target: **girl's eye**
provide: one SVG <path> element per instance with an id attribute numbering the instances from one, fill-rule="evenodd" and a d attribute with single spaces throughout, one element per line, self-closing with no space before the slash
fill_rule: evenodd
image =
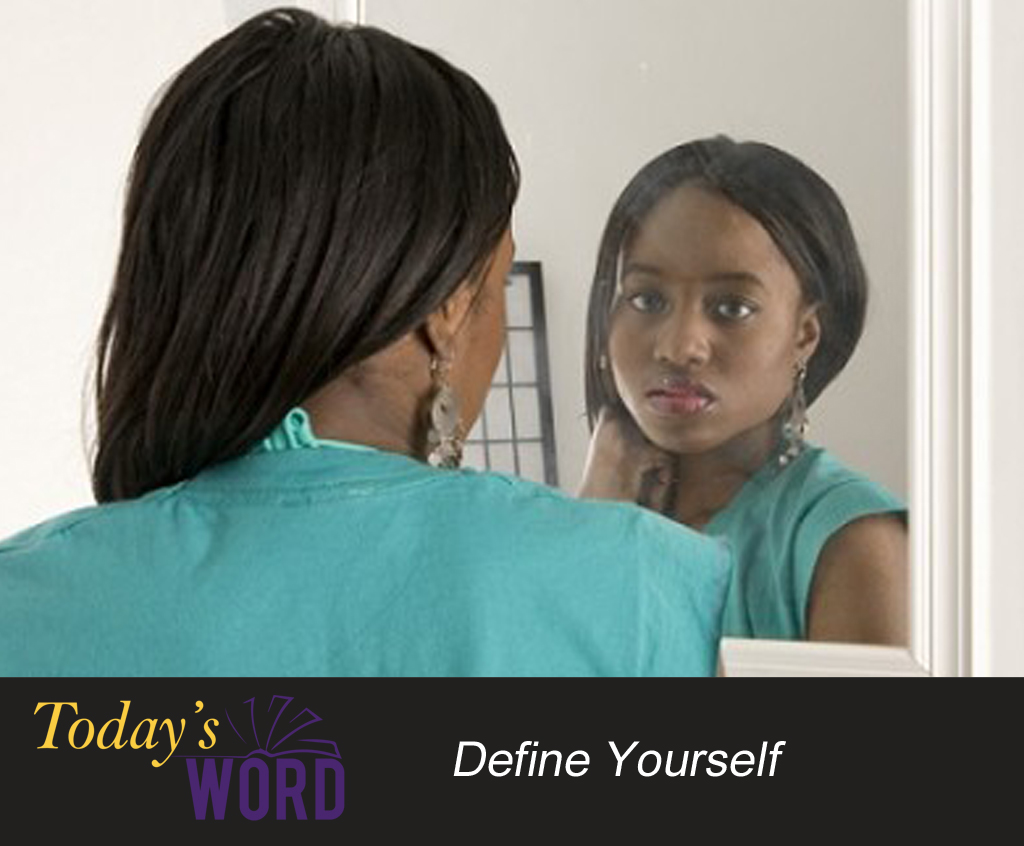
<path id="1" fill-rule="evenodd" d="M 657 292 L 649 291 L 643 291 L 627 296 L 626 300 L 635 310 L 645 313 L 660 313 L 666 310 L 667 303 L 664 297 Z"/>
<path id="2" fill-rule="evenodd" d="M 756 308 L 746 301 L 739 299 L 725 299 L 713 305 L 713 312 L 716 316 L 729 321 L 741 321 L 747 319 L 756 312 Z"/>

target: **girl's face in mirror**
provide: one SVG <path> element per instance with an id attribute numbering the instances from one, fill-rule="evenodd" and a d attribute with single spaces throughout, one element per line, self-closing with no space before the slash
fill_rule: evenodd
<path id="1" fill-rule="evenodd" d="M 620 397 L 647 439 L 668 452 L 690 455 L 735 449 L 738 458 L 754 452 L 762 461 L 778 440 L 777 414 L 793 390 L 796 365 L 810 358 L 821 330 L 814 309 L 804 305 L 798 278 L 767 232 L 756 219 L 718 194 L 696 185 L 684 185 L 666 196 L 652 210 L 622 253 L 619 287 L 610 323 L 609 350 L 612 372 Z"/>

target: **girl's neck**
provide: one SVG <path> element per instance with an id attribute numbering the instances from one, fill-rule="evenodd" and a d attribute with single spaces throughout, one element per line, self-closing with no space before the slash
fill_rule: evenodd
<path id="1" fill-rule="evenodd" d="M 431 390 L 428 365 L 406 355 L 402 345 L 396 345 L 353 367 L 305 400 L 302 405 L 310 415 L 314 432 L 318 438 L 360 444 L 421 459 L 426 456 L 426 430 L 423 409 Z"/>
<path id="2" fill-rule="evenodd" d="M 757 427 L 742 433 L 716 448 L 704 453 L 678 455 L 675 467 L 675 497 L 670 516 L 691 528 L 701 529 L 730 504 L 746 482 L 755 475 L 778 450 L 778 421 L 773 418 Z"/>

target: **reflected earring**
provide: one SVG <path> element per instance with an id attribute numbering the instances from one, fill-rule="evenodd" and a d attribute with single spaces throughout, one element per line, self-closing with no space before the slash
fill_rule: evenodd
<path id="1" fill-rule="evenodd" d="M 782 436 L 784 448 L 778 460 L 779 466 L 784 467 L 800 455 L 805 446 L 805 436 L 809 424 L 804 387 L 807 371 L 806 365 L 801 362 L 796 365 L 793 394 L 790 400 L 787 417 L 782 427 Z"/>
<path id="2" fill-rule="evenodd" d="M 430 368 L 434 385 L 434 393 L 431 403 L 428 436 L 428 461 L 431 466 L 454 469 L 460 466 L 465 435 L 460 415 L 458 399 L 449 382 L 449 374 L 452 363 L 450 359 L 434 356 L 431 360 Z"/>

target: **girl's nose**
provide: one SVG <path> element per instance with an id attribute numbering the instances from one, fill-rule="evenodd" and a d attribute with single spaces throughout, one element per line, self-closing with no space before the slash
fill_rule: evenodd
<path id="1" fill-rule="evenodd" d="M 655 358 L 661 362 L 680 367 L 692 367 L 704 365 L 710 357 L 710 328 L 701 315 L 676 315 L 674 319 L 668 320 L 659 328 L 654 350 Z"/>

